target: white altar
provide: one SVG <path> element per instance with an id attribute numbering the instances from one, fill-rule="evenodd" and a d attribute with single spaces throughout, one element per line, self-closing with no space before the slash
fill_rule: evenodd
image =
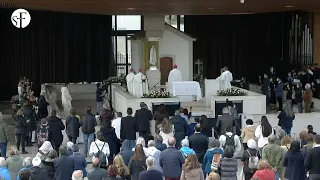
<path id="1" fill-rule="evenodd" d="M 148 107 L 151 111 L 152 107 L 152 103 L 179 103 L 180 101 L 178 97 L 164 98 L 137 98 L 130 94 L 126 92 L 124 87 L 120 86 L 120 84 L 112 84 L 112 105 L 116 112 L 122 112 L 124 116 L 126 116 L 126 112 L 128 107 L 132 107 L 134 114 L 136 110 L 140 109 L 140 102 L 144 102 Z"/>
<path id="2" fill-rule="evenodd" d="M 199 82 L 193 81 L 183 81 L 181 82 L 172 82 L 172 94 L 173 96 L 177 96 L 181 102 L 191 102 L 195 100 L 199 101 L 200 99 L 201 101 L 202 95 L 201 90 Z"/>
<path id="3" fill-rule="evenodd" d="M 261 94 L 260 94 L 250 91 L 236 87 L 232 87 L 235 88 L 240 89 L 247 92 L 249 94 L 246 96 L 224 96 L 212 95 L 211 98 L 211 111 L 212 109 L 214 115 L 218 114 L 215 112 L 215 106 L 216 102 L 225 102 L 227 98 L 230 101 L 242 101 L 243 107 L 243 114 L 257 114 L 261 115 L 262 114 L 266 114 L 266 96 Z M 219 114 L 222 112 L 217 113 Z"/>

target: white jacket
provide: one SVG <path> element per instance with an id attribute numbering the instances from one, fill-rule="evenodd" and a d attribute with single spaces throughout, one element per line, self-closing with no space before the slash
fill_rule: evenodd
<path id="1" fill-rule="evenodd" d="M 255 132 L 255 137 L 258 138 L 258 148 L 263 148 L 267 143 L 268 145 L 268 137 L 264 137 L 262 133 L 262 128 L 260 124 L 256 129 Z M 272 131 L 274 131 L 273 128 Z"/>
<path id="2" fill-rule="evenodd" d="M 108 143 L 101 141 L 97 139 L 96 141 L 92 142 L 90 146 L 89 155 L 92 156 L 92 162 L 95 157 L 94 154 L 95 154 L 99 151 L 98 148 L 105 154 L 106 158 L 106 162 L 108 163 L 108 158 L 107 158 L 110 154 L 109 146 Z M 103 150 L 102 148 L 103 146 Z"/>

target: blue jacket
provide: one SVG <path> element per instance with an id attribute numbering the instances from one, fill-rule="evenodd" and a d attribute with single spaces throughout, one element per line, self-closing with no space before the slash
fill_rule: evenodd
<path id="1" fill-rule="evenodd" d="M 286 168 L 285 175 L 284 177 L 287 179 L 294 180 L 304 180 L 306 177 L 306 173 L 304 164 L 304 160 L 305 158 L 303 152 L 294 152 L 288 151 L 285 156 L 283 164 Z"/>
<path id="2" fill-rule="evenodd" d="M 224 158 L 224 151 L 220 148 L 212 148 L 214 149 L 209 149 L 206 153 L 203 160 L 202 167 L 202 168 L 205 173 L 210 173 L 211 171 L 211 165 L 214 154 L 217 154 L 218 153 L 222 155 L 222 158 Z"/>
<path id="3" fill-rule="evenodd" d="M 131 158 L 132 157 L 134 153 L 130 147 L 129 145 L 129 141 L 126 140 L 122 142 L 122 149 L 120 153 L 120 154 L 122 157 L 126 166 L 128 166 L 129 163 Z"/>
<path id="4" fill-rule="evenodd" d="M 70 157 L 74 159 L 74 170 L 82 170 L 83 174 L 83 177 L 86 177 L 87 175 L 86 169 L 85 169 L 87 165 L 87 163 L 84 155 L 78 152 L 75 153 L 68 157 Z"/>
<path id="5" fill-rule="evenodd" d="M 3 167 L 1 168 L 0 169 L 0 177 L 4 179 L 5 180 L 11 180 L 9 171 L 8 171 L 7 167 Z"/>
<path id="6" fill-rule="evenodd" d="M 276 87 L 275 92 L 276 97 L 283 97 L 283 92 L 284 84 L 281 82 L 279 82 Z"/>
<path id="7" fill-rule="evenodd" d="M 182 147 L 181 146 L 180 151 L 182 154 L 184 158 L 189 155 L 191 154 L 195 154 L 195 151 L 189 147 Z"/>
<path id="8" fill-rule="evenodd" d="M 139 176 L 139 180 L 151 180 L 149 179 L 156 180 L 163 180 L 163 176 L 161 172 L 157 170 L 153 169 L 149 170 L 148 170 L 141 172 L 140 172 Z"/>
<path id="9" fill-rule="evenodd" d="M 162 168 L 162 172 L 164 177 L 169 178 L 176 178 L 181 176 L 182 168 L 183 163 L 184 165 L 184 160 L 182 156 L 181 152 L 173 147 L 168 147 L 168 148 L 162 151 L 160 157 L 160 165 Z"/>
<path id="10" fill-rule="evenodd" d="M 279 123 L 278 125 L 281 127 L 284 127 L 289 128 L 293 127 L 293 120 L 295 119 L 295 115 L 292 116 L 294 117 L 288 117 L 285 112 L 286 111 L 283 111 L 278 115 Z"/>

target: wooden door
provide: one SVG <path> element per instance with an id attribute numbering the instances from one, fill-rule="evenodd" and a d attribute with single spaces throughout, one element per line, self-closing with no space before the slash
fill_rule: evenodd
<path id="1" fill-rule="evenodd" d="M 160 63 L 161 79 L 161 85 L 165 85 L 168 80 L 168 76 L 173 67 L 173 59 L 170 57 L 163 57 L 161 58 L 160 59 Z"/>

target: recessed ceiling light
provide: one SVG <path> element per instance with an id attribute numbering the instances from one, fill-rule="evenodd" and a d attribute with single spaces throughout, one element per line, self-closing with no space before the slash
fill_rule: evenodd
<path id="1" fill-rule="evenodd" d="M 210 10 L 216 9 L 214 8 L 207 8 Z"/>
<path id="2" fill-rule="evenodd" d="M 128 8 L 128 10 L 135 10 L 137 8 Z"/>
<path id="3" fill-rule="evenodd" d="M 292 6 L 289 5 L 284 7 L 288 8 L 293 8 L 295 6 L 293 6 Z"/>

